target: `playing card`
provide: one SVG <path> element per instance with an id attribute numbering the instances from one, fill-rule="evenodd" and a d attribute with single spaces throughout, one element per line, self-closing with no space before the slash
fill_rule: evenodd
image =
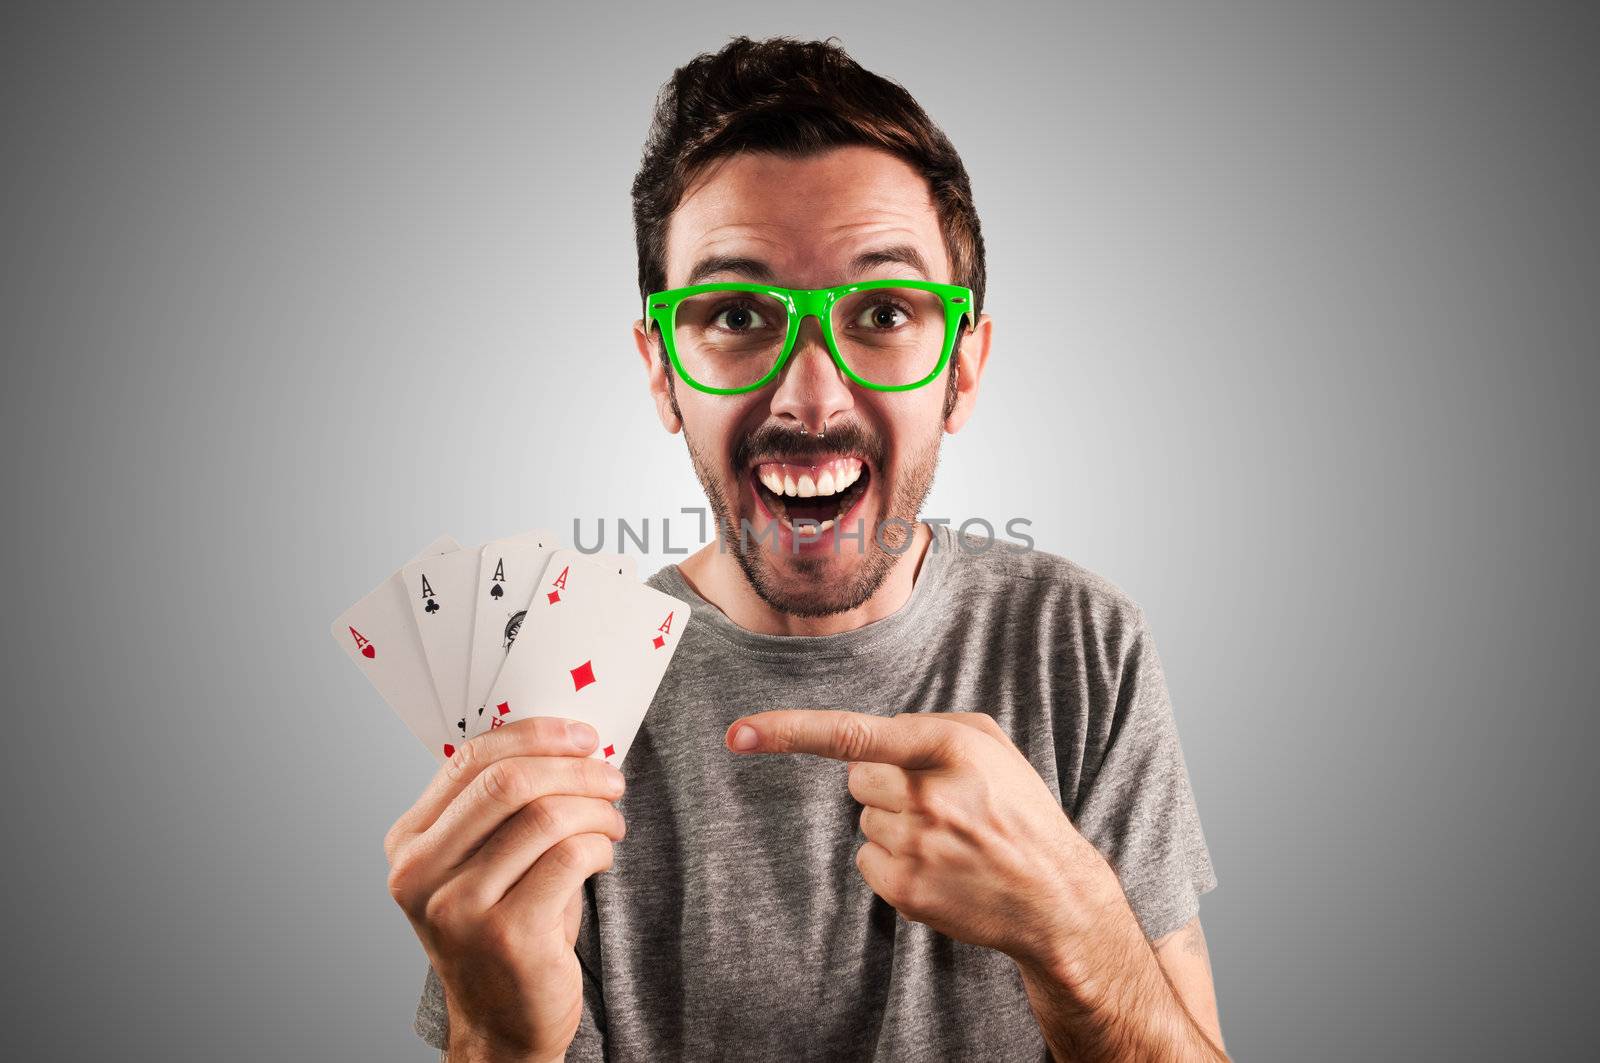
<path id="1" fill-rule="evenodd" d="M 490 727 L 535 715 L 578 719 L 593 725 L 600 736 L 593 756 L 621 766 L 672 656 L 691 611 L 686 603 L 647 586 L 571 549 L 554 552 L 546 565 L 516 639 L 488 695 Z"/>
<path id="2" fill-rule="evenodd" d="M 484 547 L 480 563 L 467 689 L 465 725 L 460 733 L 473 737 L 488 729 L 492 719 L 486 714 L 487 696 L 519 632 L 538 579 L 551 553 L 560 547 L 553 534 L 546 533 L 531 541 L 490 543 Z M 636 563 L 631 556 L 596 554 L 591 559 L 604 567 L 632 580 Z"/>
<path id="3" fill-rule="evenodd" d="M 486 697 L 518 632 L 537 580 L 549 556 L 560 545 L 551 538 L 537 541 L 516 543 L 490 543 L 483 548 L 475 594 L 475 613 L 462 734 L 478 734 L 487 728 L 487 721 L 482 719 Z"/>
<path id="4" fill-rule="evenodd" d="M 443 760 L 455 749 L 445 723 L 408 598 L 402 569 L 389 576 L 365 597 L 333 621 L 330 632 L 387 703 L 436 759 Z M 458 543 L 449 536 L 441 536 L 420 553 L 414 561 L 460 549 Z"/>
<path id="5" fill-rule="evenodd" d="M 474 593 L 478 575 L 481 548 L 471 547 L 413 561 L 401 570 L 411 608 L 440 705 L 441 721 L 455 742 L 464 738 L 467 679 L 475 613 Z"/>

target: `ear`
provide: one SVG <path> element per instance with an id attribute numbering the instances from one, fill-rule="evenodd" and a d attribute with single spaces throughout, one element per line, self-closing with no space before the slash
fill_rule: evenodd
<path id="1" fill-rule="evenodd" d="M 656 407 L 659 419 L 667 432 L 675 434 L 681 430 L 682 424 L 673 406 L 670 390 L 670 383 L 661 353 L 657 352 L 651 342 L 651 332 L 644 319 L 638 319 L 633 324 L 634 339 L 647 372 L 648 386 Z"/>
<path id="2" fill-rule="evenodd" d="M 957 373 L 955 400 L 945 421 L 945 430 L 952 434 L 959 432 L 971 415 L 975 406 L 981 377 L 989 355 L 993 320 L 987 313 L 980 315 L 977 326 L 964 334 L 955 354 L 956 364 L 953 370 Z"/>

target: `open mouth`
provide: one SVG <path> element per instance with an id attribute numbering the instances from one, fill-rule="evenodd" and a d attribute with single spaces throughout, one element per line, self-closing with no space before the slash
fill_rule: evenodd
<path id="1" fill-rule="evenodd" d="M 864 495 L 871 478 L 870 468 L 860 457 L 842 456 L 815 464 L 769 461 L 756 463 L 751 470 L 752 483 L 757 496 L 770 513 L 791 530 L 802 521 L 815 522 L 816 527 L 811 530 L 818 534 L 828 531 L 841 518 L 850 512 Z"/>

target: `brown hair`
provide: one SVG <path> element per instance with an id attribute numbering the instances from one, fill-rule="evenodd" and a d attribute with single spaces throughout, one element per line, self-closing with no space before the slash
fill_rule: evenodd
<path id="1" fill-rule="evenodd" d="M 907 162 L 927 179 L 952 266 L 953 282 L 972 288 L 974 314 L 981 313 L 985 283 L 984 249 L 968 176 L 952 143 L 902 85 L 863 69 L 833 39 L 804 42 L 781 36 L 758 41 L 739 35 L 715 53 L 703 53 L 676 70 L 657 96 L 655 113 L 632 189 L 641 300 L 666 287 L 665 240 L 669 218 L 690 183 L 712 161 L 742 151 L 765 151 L 798 158 L 843 145 L 865 145 L 885 150 Z"/>

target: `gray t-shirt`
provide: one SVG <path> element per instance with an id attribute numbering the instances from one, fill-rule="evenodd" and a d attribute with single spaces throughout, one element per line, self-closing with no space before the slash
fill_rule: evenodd
<path id="1" fill-rule="evenodd" d="M 1216 881 L 1191 792 L 1160 660 L 1142 609 L 1115 585 L 1065 558 L 999 541 L 965 540 L 939 525 L 907 602 L 892 615 L 851 631 L 826 636 L 772 636 L 744 630 L 689 588 L 674 564 L 659 570 L 648 583 L 691 604 L 693 616 L 626 760 L 627 790 L 618 805 L 629 827 L 609 870 L 588 879 L 577 949 L 584 971 L 584 1012 L 567 1060 L 1042 1060 L 1048 1056 L 1014 961 L 1000 952 L 960 942 L 901 916 L 869 888 L 855 864 L 861 807 L 847 790 L 847 764 L 809 755 L 736 755 L 722 741 L 733 720 L 754 711 L 794 707 L 847 709 L 889 717 L 898 712 L 981 711 L 991 714 L 1063 804 L 1075 826 L 1112 863 L 1145 934 L 1153 940 L 1186 924 Z M 446 1014 L 441 985 L 430 968 L 416 1017 L 416 1032 L 436 1047 L 446 1043 Z"/>

